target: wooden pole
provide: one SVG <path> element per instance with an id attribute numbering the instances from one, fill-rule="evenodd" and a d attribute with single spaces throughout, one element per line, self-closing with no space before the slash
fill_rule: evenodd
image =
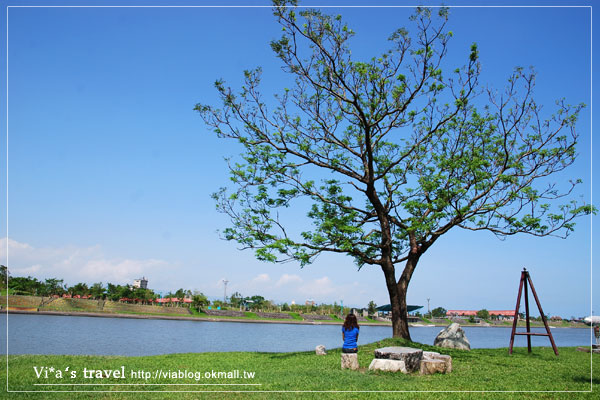
<path id="1" fill-rule="evenodd" d="M 510 342 L 509 349 L 509 354 L 512 354 L 513 350 L 514 339 L 519 316 L 519 311 L 521 295 L 524 281 L 524 273 L 522 272 L 519 286 L 517 299 L 513 321 L 513 325 L 512 329 Z"/>
<path id="2" fill-rule="evenodd" d="M 541 304 L 538 298 L 531 279 L 528 273 L 527 276 L 533 294 L 545 327 L 546 331 L 551 343 L 553 349 L 556 356 L 559 356 L 558 351 L 554 341 L 544 313 L 542 309 Z M 529 335 L 528 338 L 530 337 Z"/>
<path id="3" fill-rule="evenodd" d="M 525 306 L 526 324 L 527 340 L 528 353 L 531 353 L 532 349 L 531 348 L 531 335 L 528 334 L 531 332 L 530 325 L 530 316 L 529 312 L 528 293 L 528 282 L 526 278 L 528 278 L 528 272 L 524 269 L 522 273 L 522 278 L 524 282 L 524 294 Z"/>

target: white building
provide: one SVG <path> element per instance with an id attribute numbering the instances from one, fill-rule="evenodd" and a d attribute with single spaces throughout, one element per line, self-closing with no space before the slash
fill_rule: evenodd
<path id="1" fill-rule="evenodd" d="M 147 289 L 148 281 L 145 277 L 143 277 L 139 279 L 135 279 L 133 282 L 133 287 L 138 288 Z"/>

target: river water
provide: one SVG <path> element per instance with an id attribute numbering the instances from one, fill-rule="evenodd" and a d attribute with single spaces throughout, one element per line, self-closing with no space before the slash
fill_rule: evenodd
<path id="1" fill-rule="evenodd" d="M 275 352 L 287 352 L 312 350 L 321 343 L 328 348 L 341 347 L 341 325 L 318 325 L 216 322 L 146 319 L 104 318 L 90 317 L 12 314 L 0 317 L 0 342 L 8 344 L 8 354 L 35 354 L 112 355 L 139 356 L 173 353 L 246 351 Z M 509 327 L 463 327 L 472 348 L 493 348 L 508 347 L 511 331 Z M 557 346 L 589 346 L 591 342 L 591 330 L 578 328 L 556 328 L 551 330 Z M 371 343 L 392 336 L 392 331 L 390 326 L 361 326 L 359 344 Z M 410 331 L 413 341 L 431 345 L 442 327 L 412 327 Z M 532 346 L 550 346 L 549 338 L 545 337 L 532 337 Z M 526 338 L 518 335 L 515 339 L 515 347 L 526 347 Z M 543 328 L 536 328 L 532 331 L 544 332 Z"/>

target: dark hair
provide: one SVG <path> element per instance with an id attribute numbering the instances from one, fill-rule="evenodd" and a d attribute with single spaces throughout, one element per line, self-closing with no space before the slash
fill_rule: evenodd
<path id="1" fill-rule="evenodd" d="M 359 329 L 359 327 L 356 316 L 351 313 L 346 316 L 346 317 L 345 321 L 343 325 L 344 330 L 349 331 L 355 328 Z"/>

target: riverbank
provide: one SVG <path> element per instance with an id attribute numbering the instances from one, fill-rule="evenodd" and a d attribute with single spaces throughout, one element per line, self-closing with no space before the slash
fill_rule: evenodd
<path id="1" fill-rule="evenodd" d="M 90 312 L 46 311 L 11 310 L 5 310 L 10 314 L 48 315 L 65 316 L 77 316 L 88 317 L 111 318 L 146 319 L 172 320 L 189 321 L 220 322 L 257 323 L 291 324 L 310 325 L 340 325 L 342 321 L 319 321 L 291 320 L 277 319 L 277 320 L 223 317 L 180 316 L 176 315 L 143 314 L 99 313 Z M 384 323 L 362 322 L 361 325 L 379 326 L 386 325 L 391 326 L 391 323 Z"/>
<path id="2" fill-rule="evenodd" d="M 187 321 L 210 322 L 226 322 L 249 323 L 283 324 L 302 325 L 341 325 L 341 321 L 313 321 L 289 319 L 257 319 L 225 317 L 213 317 L 174 315 L 126 313 L 91 312 L 79 311 L 42 311 L 19 309 L 6 309 L 1 311 L 11 314 L 40 315 L 61 316 L 90 317 L 105 318 L 148 319 L 164 320 Z M 412 327 L 425 327 L 429 326 L 442 327 L 446 327 L 450 322 L 445 323 L 428 324 L 422 323 L 408 323 Z M 361 326 L 391 326 L 391 322 L 376 322 L 360 321 Z M 510 327 L 513 325 L 492 325 L 472 324 L 466 323 L 461 326 L 486 328 L 487 327 Z M 569 327 L 586 328 L 582 323 L 581 326 L 552 326 L 552 328 L 565 328 Z M 532 324 L 531 327 L 543 327 L 543 324 Z M 524 322 L 519 322 L 519 329 L 525 326 Z"/>
<path id="3" fill-rule="evenodd" d="M 556 357 L 550 348 L 534 348 L 531 355 L 523 348 L 517 348 L 511 356 L 506 349 L 475 349 L 469 352 L 439 348 L 397 339 L 387 339 L 359 347 L 359 371 L 340 370 L 340 349 L 329 350 L 326 356 L 318 356 L 313 352 L 277 353 L 241 352 L 231 353 L 192 353 L 142 357 L 70 356 L 46 356 L 24 355 L 8 357 L 8 370 L 2 369 L 0 379 L 5 383 L 8 375 L 9 389 L 13 391 L 28 391 L 10 393 L 10 399 L 33 398 L 49 398 L 49 392 L 60 392 L 51 398 L 83 399 L 99 396 L 113 399 L 148 398 L 147 392 L 170 392 L 163 395 L 169 398 L 196 399 L 204 393 L 203 398 L 256 398 L 265 399 L 298 397 L 309 398 L 346 398 L 357 395 L 362 399 L 394 398 L 469 399 L 483 392 L 494 392 L 494 398 L 529 398 L 552 399 L 567 391 L 569 398 L 592 398 L 591 390 L 599 390 L 600 374 L 596 369 L 591 377 L 590 360 L 598 361 L 600 356 L 580 352 L 573 348 L 559 348 L 560 356 Z M 369 371 L 367 368 L 373 358 L 374 349 L 387 346 L 409 346 L 450 355 L 453 361 L 453 371 L 449 374 L 423 376 Z M 38 379 L 34 365 L 41 372 L 43 366 L 53 370 L 46 379 L 44 371 Z M 55 376 L 59 370 L 66 373 L 61 379 Z M 97 376 L 89 370 L 103 371 Z M 84 378 L 84 367 L 90 377 Z M 104 392 L 94 395 L 85 392 Z M 34 391 L 45 391 L 38 395 Z"/>

